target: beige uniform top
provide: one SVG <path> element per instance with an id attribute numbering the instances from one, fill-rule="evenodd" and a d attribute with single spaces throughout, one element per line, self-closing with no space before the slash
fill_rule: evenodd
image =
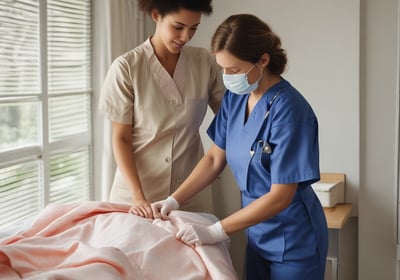
<path id="1" fill-rule="evenodd" d="M 113 62 L 108 72 L 103 86 L 99 104 L 100 109 L 108 119 L 116 122 L 132 124 L 133 146 L 139 176 L 146 199 L 152 202 L 166 198 L 169 194 L 173 193 L 191 172 L 204 153 L 199 132 L 199 128 L 205 115 L 208 103 L 214 111 L 218 110 L 224 91 L 221 71 L 213 58 L 206 49 L 186 46 L 182 49 L 172 78 L 158 60 L 149 39 L 141 45 L 119 57 Z M 118 168 L 111 191 L 110 201 L 132 204 L 131 195 Z M 211 190 L 208 188 L 180 208 L 190 211 L 208 212 L 212 210 L 212 203 Z"/>

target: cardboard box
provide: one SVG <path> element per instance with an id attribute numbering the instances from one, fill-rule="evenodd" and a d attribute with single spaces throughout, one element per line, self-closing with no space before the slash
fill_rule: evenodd
<path id="1" fill-rule="evenodd" d="M 320 181 L 313 184 L 312 183 L 312 188 L 313 188 L 323 207 L 332 207 L 340 203 L 344 203 L 345 197 L 344 181 L 332 182 L 324 182 Z"/>

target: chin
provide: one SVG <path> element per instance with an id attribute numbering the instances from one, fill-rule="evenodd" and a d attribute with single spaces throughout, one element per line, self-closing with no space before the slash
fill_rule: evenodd
<path id="1" fill-rule="evenodd" d="M 178 54 L 179 54 L 181 50 L 183 47 L 184 46 L 179 46 L 174 43 L 172 43 L 170 49 L 169 49 L 171 53 Z"/>

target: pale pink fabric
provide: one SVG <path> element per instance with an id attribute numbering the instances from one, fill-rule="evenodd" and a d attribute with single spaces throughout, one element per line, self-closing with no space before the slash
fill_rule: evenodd
<path id="1" fill-rule="evenodd" d="M 199 279 L 238 279 L 231 262 L 227 245 L 222 243 L 210 246 L 200 246 L 193 248 L 186 245 L 175 239 L 175 234 L 185 221 L 202 224 L 211 224 L 212 220 L 208 217 L 200 214 L 174 210 L 169 221 L 146 219 L 127 213 L 129 205 L 106 202 L 86 202 L 72 205 L 50 205 L 42 211 L 30 228 L 17 235 L 6 238 L 0 241 L 0 279 L 55 279 L 59 280 L 68 279 L 92 279 L 96 280 L 129 279 L 156 279 L 192 280 Z"/>

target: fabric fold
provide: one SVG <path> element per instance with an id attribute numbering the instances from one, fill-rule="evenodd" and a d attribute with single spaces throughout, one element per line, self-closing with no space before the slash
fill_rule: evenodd
<path id="1" fill-rule="evenodd" d="M 146 219 L 127 213 L 129 205 L 106 202 L 90 202 L 64 205 L 56 204 L 49 205 L 42 211 L 29 228 L 12 236 L 0 240 L 0 279 L 158 279 L 238 279 L 232 264 L 228 248 L 228 244 L 222 243 L 210 246 L 190 247 L 175 239 L 175 234 L 183 224 L 187 222 L 207 225 L 215 222 L 215 216 L 181 211 L 174 211 L 170 216 L 170 220 L 166 221 L 158 219 Z"/>

